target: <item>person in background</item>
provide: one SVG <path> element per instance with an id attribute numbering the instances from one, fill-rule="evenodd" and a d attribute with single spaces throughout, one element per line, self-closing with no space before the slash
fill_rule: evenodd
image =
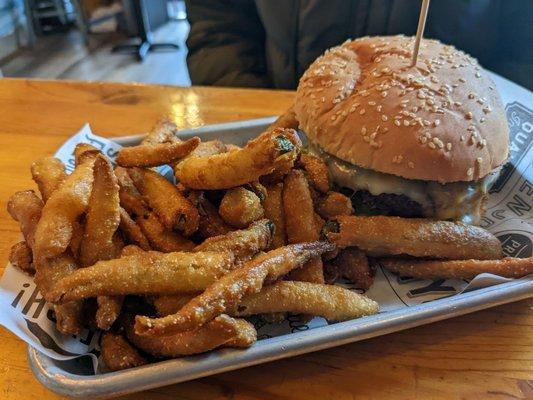
<path id="1" fill-rule="evenodd" d="M 342 43 L 347 39 L 373 35 L 416 34 L 421 0 L 186 0 L 191 29 L 187 43 L 189 51 L 187 60 L 192 83 L 200 85 L 263 87 L 294 89 L 300 77 L 310 64 L 328 48 Z M 451 44 L 477 58 L 484 67 L 502 75 L 530 89 L 533 85 L 533 0 L 433 0 L 430 5 L 424 37 L 437 39 L 447 44 Z"/>

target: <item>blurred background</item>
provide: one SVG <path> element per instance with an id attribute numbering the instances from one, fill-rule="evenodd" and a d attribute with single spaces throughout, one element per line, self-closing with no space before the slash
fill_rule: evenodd
<path id="1" fill-rule="evenodd" d="M 0 0 L 0 74 L 6 77 L 16 77 L 137 82 L 186 86 L 190 84 L 294 89 L 301 75 L 313 60 L 327 49 L 348 39 L 369 35 L 415 34 L 421 0 L 186 0 L 36 0 Z M 483 66 L 532 90 L 533 83 L 533 0 L 431 0 L 425 35 L 456 46 L 478 58 Z"/>

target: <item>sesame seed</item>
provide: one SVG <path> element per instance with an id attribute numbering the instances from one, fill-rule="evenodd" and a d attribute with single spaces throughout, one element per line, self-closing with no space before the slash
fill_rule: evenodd
<path id="1" fill-rule="evenodd" d="M 473 93 L 469 93 L 468 96 L 469 99 L 474 99 L 475 98 L 475 94 Z"/>
<path id="2" fill-rule="evenodd" d="M 409 162 L 408 165 L 409 168 L 413 169 L 414 167 L 414 163 L 413 162 Z"/>
<path id="3" fill-rule="evenodd" d="M 423 144 L 427 143 L 427 139 L 428 140 L 426 136 L 420 136 L 419 139 L 419 141 Z"/>
<path id="4" fill-rule="evenodd" d="M 369 136 L 365 136 L 364 135 L 363 140 L 368 143 L 369 141 L 370 143 L 370 139 Z"/>
<path id="5" fill-rule="evenodd" d="M 446 145 L 446 149 L 449 151 L 451 151 L 452 147 L 452 144 L 448 142 Z"/>
<path id="6" fill-rule="evenodd" d="M 467 112 L 465 115 L 465 118 L 469 120 L 471 120 L 473 118 L 473 114 L 471 112 Z"/>
<path id="7" fill-rule="evenodd" d="M 395 118 L 394 122 L 396 126 L 401 126 L 401 124 L 400 120 L 396 119 Z"/>
<path id="8" fill-rule="evenodd" d="M 436 149 L 436 147 L 435 143 L 431 142 L 428 143 L 428 147 L 430 147 L 432 149 Z"/>
<path id="9" fill-rule="evenodd" d="M 483 160 L 481 157 L 477 157 L 476 159 L 476 163 L 481 164 Z"/>
<path id="10" fill-rule="evenodd" d="M 474 136 L 471 136 L 468 143 L 471 145 L 474 145 L 476 141 Z"/>
<path id="11" fill-rule="evenodd" d="M 387 91 L 383 91 L 381 94 L 382 97 L 386 97 L 388 94 L 388 92 Z"/>
<path id="12" fill-rule="evenodd" d="M 462 105 L 462 103 L 457 101 L 453 103 L 455 104 L 453 105 L 460 106 Z"/>
<path id="13" fill-rule="evenodd" d="M 486 118 L 485 117 L 481 117 L 480 119 L 480 123 L 481 123 L 485 122 Z"/>
<path id="14" fill-rule="evenodd" d="M 359 113 L 360 115 L 364 115 L 366 112 L 366 110 L 365 109 L 361 109 Z"/>
<path id="15" fill-rule="evenodd" d="M 361 133 L 362 135 L 366 135 L 367 130 L 365 126 L 364 125 L 361 129 Z"/>
<path id="16" fill-rule="evenodd" d="M 377 131 L 373 132 L 370 136 L 370 137 L 373 141 L 375 139 L 377 135 Z"/>
<path id="17" fill-rule="evenodd" d="M 465 139 L 465 136 L 463 135 L 460 136 L 460 140 L 462 143 Z"/>
<path id="18" fill-rule="evenodd" d="M 377 111 L 380 112 L 382 111 L 382 106 L 380 105 L 379 104 L 376 108 Z"/>
<path id="19" fill-rule="evenodd" d="M 437 118 L 434 122 L 434 126 L 436 127 L 440 125 L 441 121 L 438 119 Z"/>
<path id="20" fill-rule="evenodd" d="M 481 76 L 482 75 L 478 72 L 475 74 L 476 78 L 480 78 Z"/>
<path id="21" fill-rule="evenodd" d="M 486 106 L 488 107 L 484 107 L 483 109 L 483 112 L 486 114 L 490 113 L 492 111 L 490 107 Z"/>
<path id="22" fill-rule="evenodd" d="M 481 105 L 485 104 L 484 103 L 484 100 L 480 98 L 481 99 L 477 99 L 477 102 Z"/>
<path id="23" fill-rule="evenodd" d="M 383 121 L 387 121 L 388 119 L 389 118 L 385 115 L 382 115 L 381 118 Z"/>
<path id="24" fill-rule="evenodd" d="M 472 176 L 474 171 L 473 172 L 473 168 L 469 168 L 467 171 L 467 175 L 470 176 Z"/>
<path id="25" fill-rule="evenodd" d="M 466 80 L 463 78 L 459 78 L 459 81 L 463 83 L 466 83 Z"/>
<path id="26" fill-rule="evenodd" d="M 376 102 L 374 101 L 370 101 L 369 100 L 368 105 L 373 106 L 377 105 L 376 104 Z"/>
<path id="27" fill-rule="evenodd" d="M 404 120 L 404 122 L 403 122 L 405 126 L 409 126 L 409 121 L 408 120 Z"/>

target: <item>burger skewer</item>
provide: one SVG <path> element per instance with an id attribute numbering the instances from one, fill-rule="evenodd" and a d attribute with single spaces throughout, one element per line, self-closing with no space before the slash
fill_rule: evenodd
<path id="1" fill-rule="evenodd" d="M 419 19 L 412 57 L 411 66 L 412 67 L 416 66 L 419 51 L 420 43 L 424 32 L 430 0 L 422 0 L 422 2 Z"/>

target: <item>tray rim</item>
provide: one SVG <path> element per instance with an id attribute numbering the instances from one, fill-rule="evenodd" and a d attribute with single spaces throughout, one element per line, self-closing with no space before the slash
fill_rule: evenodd
<path id="1" fill-rule="evenodd" d="M 55 393 L 76 398 L 101 398 L 121 395 L 182 382 L 307 353 L 334 347 L 415 327 L 516 301 L 533 297 L 533 275 L 507 282 L 446 297 L 426 303 L 349 321 L 342 322 L 301 332 L 285 335 L 270 339 L 259 348 L 259 354 L 251 355 L 249 350 L 223 349 L 197 357 L 205 359 L 201 368 L 189 365 L 189 372 L 183 372 L 183 365 L 192 363 L 181 359 L 172 359 L 132 369 L 91 376 L 76 375 L 62 370 L 53 364 L 53 360 L 29 345 L 27 354 L 30 367 L 39 382 Z M 257 128 L 268 125 L 275 120 L 276 116 L 208 125 L 179 131 L 179 136 L 188 137 L 198 134 L 222 133 L 247 128 Z M 138 134 L 111 138 L 111 139 L 124 146 L 136 145 L 145 135 Z M 283 352 L 278 350 L 282 341 Z"/>

